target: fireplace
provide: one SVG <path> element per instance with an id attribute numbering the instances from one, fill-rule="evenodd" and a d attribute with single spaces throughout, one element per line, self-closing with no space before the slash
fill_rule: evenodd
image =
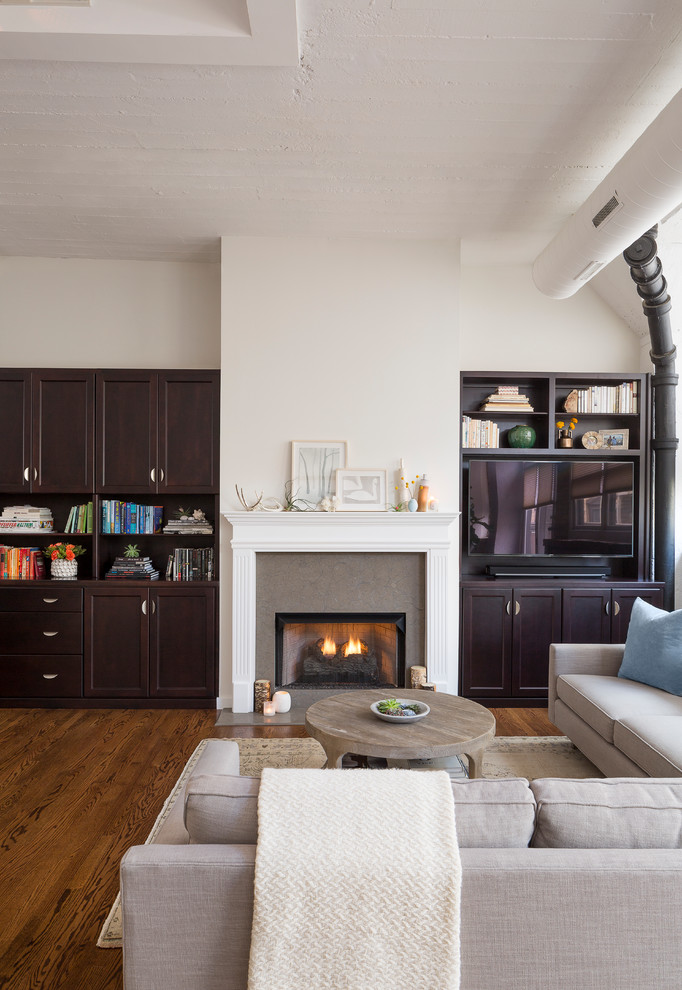
<path id="1" fill-rule="evenodd" d="M 275 680 L 277 685 L 286 688 L 300 688 L 329 690 L 341 687 L 345 689 L 378 687 L 395 688 L 405 686 L 405 613 L 277 613 L 276 620 Z"/>
<path id="2" fill-rule="evenodd" d="M 458 660 L 456 638 L 456 513 L 324 512 L 224 512 L 232 528 L 232 589 L 230 661 L 233 697 L 220 700 L 223 707 L 231 707 L 235 713 L 253 712 L 255 679 L 275 680 L 275 614 L 300 612 L 404 612 L 406 616 L 405 639 L 405 665 L 426 665 L 428 678 L 440 690 L 456 693 Z M 302 689 L 312 702 L 319 691 Z M 380 568 L 378 558 L 386 559 Z"/>

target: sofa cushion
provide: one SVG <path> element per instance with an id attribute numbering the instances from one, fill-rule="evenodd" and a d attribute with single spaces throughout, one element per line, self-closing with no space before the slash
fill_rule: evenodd
<path id="1" fill-rule="evenodd" d="M 678 779 L 643 780 L 630 778 L 613 778 L 605 780 L 546 779 L 533 780 L 530 785 L 537 803 L 537 823 L 531 845 L 535 847 L 562 848 L 682 848 L 682 781 Z"/>
<path id="2" fill-rule="evenodd" d="M 614 724 L 616 720 L 634 715 L 682 715 L 682 699 L 659 689 L 631 680 L 611 676 L 588 674 L 563 674 L 557 680 L 557 694 L 562 701 L 609 742 L 613 744 Z"/>
<path id="3" fill-rule="evenodd" d="M 223 739 L 209 739 L 190 771 L 188 779 L 182 783 L 178 782 L 167 801 L 168 810 L 163 812 L 159 817 L 154 832 L 153 842 L 157 844 L 188 844 L 189 837 L 183 822 L 184 806 L 186 793 L 195 775 L 210 774 L 239 775 L 239 747 L 234 741 Z"/>
<path id="4" fill-rule="evenodd" d="M 527 780 L 523 778 L 498 779 L 482 779 L 451 781 L 455 804 L 456 827 L 459 844 L 462 848 L 502 848 L 527 847 L 532 837 L 535 824 L 535 801 Z"/>
<path id="5" fill-rule="evenodd" d="M 618 676 L 653 686 L 678 696 L 682 696 L 682 610 L 668 612 L 637 598 L 634 603 L 628 628 L 624 653 Z"/>
<path id="6" fill-rule="evenodd" d="M 529 846 L 535 823 L 535 802 L 527 780 L 515 778 L 502 780 L 478 780 L 453 782 L 452 787 L 456 809 L 456 824 L 459 843 L 462 847 L 510 848 Z M 242 844 L 256 844 L 258 825 L 257 809 L 259 785 L 258 778 L 200 775 L 193 778 L 188 787 L 185 805 L 185 823 L 191 843 Z"/>
<path id="7" fill-rule="evenodd" d="M 618 749 L 632 760 L 652 777 L 667 777 L 682 776 L 682 715 L 680 716 L 632 716 L 614 724 L 614 742 Z"/>

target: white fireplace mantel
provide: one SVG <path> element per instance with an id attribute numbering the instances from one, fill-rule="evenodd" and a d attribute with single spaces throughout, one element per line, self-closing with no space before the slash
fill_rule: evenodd
<path id="1" fill-rule="evenodd" d="M 418 552 L 426 555 L 426 633 L 425 654 L 428 678 L 442 691 L 455 691 L 457 678 L 455 638 L 456 596 L 455 583 L 455 524 L 459 513 L 416 513 L 338 512 L 330 513 L 238 512 L 226 511 L 222 513 L 232 527 L 233 574 L 232 625 L 233 712 L 249 712 L 253 710 L 253 693 L 256 665 L 256 554 L 260 552 Z"/>

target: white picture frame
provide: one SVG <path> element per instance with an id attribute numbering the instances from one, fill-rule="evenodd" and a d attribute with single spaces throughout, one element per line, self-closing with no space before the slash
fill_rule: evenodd
<path id="1" fill-rule="evenodd" d="M 601 449 L 622 450 L 629 449 L 629 429 L 615 429 L 611 430 L 599 430 L 598 432 L 602 442 Z"/>
<path id="2" fill-rule="evenodd" d="M 292 465 L 291 469 L 292 487 L 292 495 L 314 507 L 323 499 L 334 495 L 336 490 L 336 471 L 346 467 L 347 459 L 347 445 L 345 441 L 292 441 L 291 446 Z"/>
<path id="3" fill-rule="evenodd" d="M 387 477 L 386 470 L 378 469 L 341 469 L 336 471 L 336 509 L 342 511 L 387 511 Z"/>

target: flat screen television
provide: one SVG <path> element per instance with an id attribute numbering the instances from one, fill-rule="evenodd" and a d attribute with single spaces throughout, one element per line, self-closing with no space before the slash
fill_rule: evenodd
<path id="1" fill-rule="evenodd" d="M 634 465 L 628 461 L 470 459 L 468 476 L 468 555 L 519 557 L 633 557 L 634 535 Z"/>

